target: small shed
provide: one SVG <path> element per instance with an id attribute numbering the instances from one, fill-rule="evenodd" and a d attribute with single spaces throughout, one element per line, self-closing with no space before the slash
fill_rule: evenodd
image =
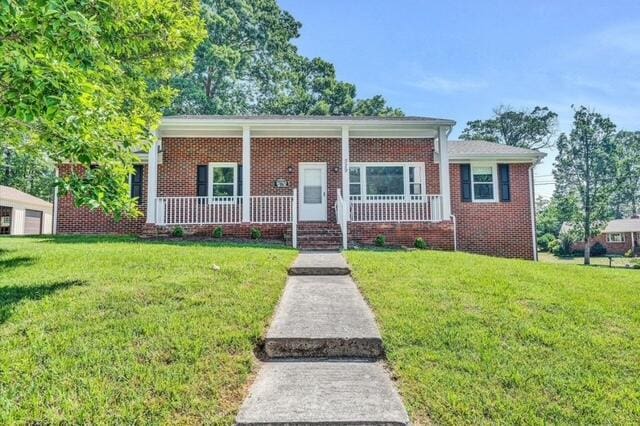
<path id="1" fill-rule="evenodd" d="M 0 235 L 30 235 L 51 234 L 53 225 L 52 216 L 53 207 L 52 203 L 18 190 L 14 188 L 0 185 Z"/>

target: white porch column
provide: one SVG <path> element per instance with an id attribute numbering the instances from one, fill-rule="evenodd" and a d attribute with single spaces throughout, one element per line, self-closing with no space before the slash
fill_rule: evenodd
<path id="1" fill-rule="evenodd" d="M 342 192 L 347 212 L 349 211 L 350 192 L 349 179 L 350 156 L 349 139 L 349 130 L 348 126 L 343 126 L 342 129 L 341 158 L 342 156 Z M 348 222 L 348 215 L 346 219 Z"/>
<path id="2" fill-rule="evenodd" d="M 440 183 L 440 190 L 442 202 L 442 220 L 450 220 L 451 212 L 450 184 L 449 167 L 448 138 L 447 134 L 449 129 L 446 127 L 438 127 L 438 139 L 440 159 L 439 165 L 440 165 L 439 175 Z"/>
<path id="3" fill-rule="evenodd" d="M 242 198 L 243 196 L 242 204 L 243 208 L 242 213 L 242 222 L 247 223 L 251 221 L 250 214 L 250 199 L 251 177 L 251 135 L 249 126 L 244 126 L 242 136 L 242 160 L 243 164 L 242 173 Z"/>
<path id="4" fill-rule="evenodd" d="M 158 154 L 161 139 L 157 139 L 159 140 L 153 144 L 149 152 L 148 156 L 147 179 L 147 202 L 146 223 L 151 224 L 156 224 L 156 209 L 157 187 L 157 176 Z"/>

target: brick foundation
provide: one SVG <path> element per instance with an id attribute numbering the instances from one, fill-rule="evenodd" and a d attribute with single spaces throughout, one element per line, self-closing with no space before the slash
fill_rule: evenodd
<path id="1" fill-rule="evenodd" d="M 453 231 L 453 226 L 452 222 L 441 222 L 439 223 L 349 223 L 349 242 L 366 245 L 374 245 L 377 235 L 384 235 L 386 240 L 386 244 L 393 246 L 404 246 L 413 247 L 416 237 L 422 237 L 432 248 L 442 250 L 454 250 Z"/>

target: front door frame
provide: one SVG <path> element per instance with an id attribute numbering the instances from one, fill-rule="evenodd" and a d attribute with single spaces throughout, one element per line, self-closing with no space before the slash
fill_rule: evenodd
<path id="1" fill-rule="evenodd" d="M 327 162 L 298 162 L 298 189 L 299 193 L 298 216 L 299 221 L 322 221 L 326 222 L 328 219 L 328 210 L 327 193 L 328 191 Z M 319 211 L 317 211 L 318 215 L 309 215 L 307 211 L 303 208 L 304 200 L 303 169 L 308 166 L 320 166 L 322 173 L 322 203 Z"/>

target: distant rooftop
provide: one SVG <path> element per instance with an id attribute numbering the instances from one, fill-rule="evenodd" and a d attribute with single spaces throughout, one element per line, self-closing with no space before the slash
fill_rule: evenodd
<path id="1" fill-rule="evenodd" d="M 21 191 L 11 187 L 0 185 L 0 205 L 4 199 L 5 200 L 34 205 L 45 207 L 52 207 L 52 203 L 48 202 L 44 200 Z"/>
<path id="2" fill-rule="evenodd" d="M 629 218 L 627 219 L 618 219 L 610 221 L 603 232 L 606 233 L 615 233 L 636 232 L 640 232 L 640 218 Z"/>
<path id="3" fill-rule="evenodd" d="M 480 140 L 452 140 L 448 142 L 450 159 L 463 159 L 470 156 L 477 157 L 505 157 L 542 158 L 546 155 L 540 151 Z"/>

